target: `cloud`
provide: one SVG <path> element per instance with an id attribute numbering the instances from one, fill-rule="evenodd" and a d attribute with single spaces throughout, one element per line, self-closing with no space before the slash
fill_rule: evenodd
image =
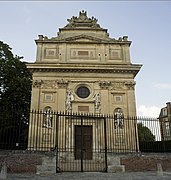
<path id="1" fill-rule="evenodd" d="M 171 83 L 155 83 L 154 86 L 155 87 L 159 89 L 171 89 Z"/>
<path id="2" fill-rule="evenodd" d="M 137 112 L 138 116 L 142 116 L 150 118 L 155 118 L 159 117 L 159 115 L 161 108 L 154 106 L 150 106 L 148 107 L 144 105 L 140 105 L 137 109 Z M 159 120 L 147 120 L 143 121 L 142 119 L 141 123 L 143 123 L 143 125 L 149 128 L 153 134 L 154 136 L 155 134 L 155 139 L 158 141 L 162 140 L 161 139 L 160 131 L 160 127 Z"/>
<path id="3" fill-rule="evenodd" d="M 152 106 L 148 107 L 144 105 L 140 105 L 137 109 L 137 114 L 138 116 L 153 117 L 159 117 L 159 115 L 161 108 L 154 106 Z"/>

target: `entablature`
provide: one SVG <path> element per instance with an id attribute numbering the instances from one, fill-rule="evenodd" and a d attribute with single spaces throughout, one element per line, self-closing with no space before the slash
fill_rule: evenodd
<path id="1" fill-rule="evenodd" d="M 143 65 L 137 65 L 133 64 L 129 65 L 105 65 L 96 65 L 89 64 L 85 65 L 85 64 L 81 66 L 82 65 L 68 64 L 47 64 L 39 63 L 36 63 L 32 64 L 27 64 L 27 68 L 33 73 L 34 72 L 56 72 L 73 73 L 109 73 L 107 74 L 114 73 L 118 73 L 125 74 L 123 73 L 129 74 L 133 74 L 135 78 L 136 75 L 139 71 L 142 66 Z"/>

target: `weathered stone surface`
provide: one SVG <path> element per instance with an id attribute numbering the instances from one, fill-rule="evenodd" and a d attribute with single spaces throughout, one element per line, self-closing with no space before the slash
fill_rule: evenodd
<path id="1" fill-rule="evenodd" d="M 121 157 L 121 165 L 125 165 L 125 171 L 129 172 L 148 171 L 153 171 L 157 172 L 157 165 L 159 162 L 162 166 L 163 171 L 171 171 L 171 155 L 169 154 L 151 154 L 149 155 L 145 154 L 147 155 L 142 155 L 138 156 L 136 155 Z"/>
<path id="2" fill-rule="evenodd" d="M 42 158 L 44 155 L 40 153 L 36 153 L 24 151 L 15 151 L 17 152 L 11 151 L 1 151 L 0 156 L 0 166 L 2 167 L 4 163 L 5 163 L 7 170 L 8 173 L 36 173 L 37 169 L 37 165 L 41 165 L 42 163 Z"/>
<path id="3" fill-rule="evenodd" d="M 109 166 L 108 167 L 108 173 L 112 173 L 125 172 L 125 166 L 123 165 L 111 165 Z"/>
<path id="4" fill-rule="evenodd" d="M 13 152 L 1 151 L 0 153 L 0 157 L 1 177 L 5 176 L 5 172 L 12 173 L 29 173 L 36 174 L 34 173 L 41 174 L 51 174 L 56 173 L 56 162 L 55 158 L 56 158 L 55 154 L 49 153 L 43 153 L 39 152 L 35 153 L 21 152 L 23 151 Z M 108 154 L 108 172 L 114 173 L 117 172 L 135 172 L 154 171 L 155 174 L 161 176 L 165 173 L 165 171 L 170 172 L 171 172 L 171 155 L 169 154 L 162 154 L 138 155 L 134 154 L 118 155 L 113 156 L 115 155 L 110 154 L 109 156 Z M 72 164 L 68 163 L 68 171 L 72 169 L 72 167 L 69 167 Z M 2 171 L 3 164 L 5 164 L 3 172 Z M 6 169 L 5 171 L 5 167 L 6 165 Z M 1 175 L 4 174 L 3 176 Z"/>
<path id="5" fill-rule="evenodd" d="M 159 176 L 163 176 L 163 172 L 162 165 L 159 163 L 157 163 L 157 175 Z"/>
<path id="6" fill-rule="evenodd" d="M 1 168 L 0 175 L 0 179 L 6 179 L 7 177 L 7 168 L 5 163 L 3 163 L 3 166 Z"/>
<path id="7" fill-rule="evenodd" d="M 51 174 L 56 173 L 56 156 L 51 157 L 45 156 L 47 157 L 43 157 L 42 160 L 42 165 L 38 165 L 37 168 L 37 172 L 35 173 L 40 174 L 44 174 L 48 173 Z"/>
<path id="8" fill-rule="evenodd" d="M 109 153 L 108 154 L 107 159 L 108 165 L 120 165 L 120 156 L 113 155 Z"/>

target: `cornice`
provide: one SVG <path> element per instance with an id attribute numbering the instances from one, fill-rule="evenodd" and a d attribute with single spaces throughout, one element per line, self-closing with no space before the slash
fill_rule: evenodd
<path id="1" fill-rule="evenodd" d="M 53 64 L 41 64 L 35 63 L 37 64 L 27 64 L 27 68 L 33 73 L 34 72 L 54 72 L 71 73 L 110 73 L 108 74 L 115 73 L 121 73 L 134 74 L 135 77 L 137 73 L 138 73 L 142 65 L 113 65 L 115 66 L 109 65 L 86 65 L 79 65 L 75 66 L 72 64 L 63 64 L 57 65 Z"/>
<path id="2" fill-rule="evenodd" d="M 47 36 L 39 35 L 39 39 L 35 40 L 36 44 L 45 43 L 72 43 L 72 44 L 76 43 L 76 44 L 80 43 L 80 44 L 84 43 L 95 44 L 126 44 L 131 45 L 132 41 L 128 41 L 128 36 L 119 37 L 118 39 L 108 37 L 104 38 L 95 37 L 91 35 L 85 34 L 81 34 L 77 35 L 68 37 L 60 37 L 60 36 L 49 38 Z M 85 39 L 90 41 L 85 41 L 81 39 Z"/>

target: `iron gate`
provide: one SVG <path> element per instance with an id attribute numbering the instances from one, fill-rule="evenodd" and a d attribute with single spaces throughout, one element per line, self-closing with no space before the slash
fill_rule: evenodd
<path id="1" fill-rule="evenodd" d="M 56 146 L 57 151 L 56 158 L 56 172 L 66 171 L 95 172 L 107 172 L 107 161 L 106 126 L 106 120 L 104 117 L 96 116 L 75 115 L 57 114 L 56 133 Z"/>

